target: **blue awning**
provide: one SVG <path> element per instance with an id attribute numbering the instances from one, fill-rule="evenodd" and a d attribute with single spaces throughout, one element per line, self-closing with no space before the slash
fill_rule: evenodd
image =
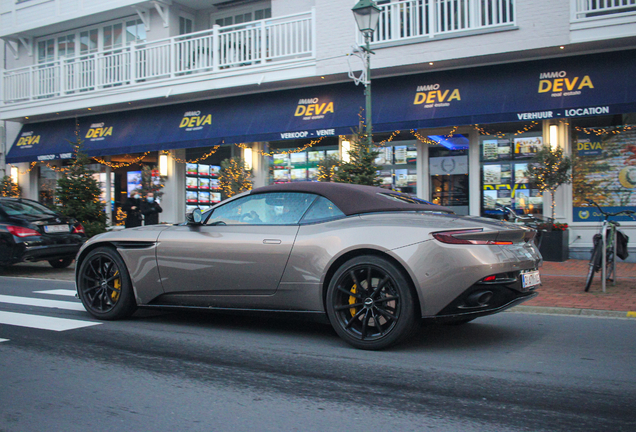
<path id="1" fill-rule="evenodd" d="M 503 122 L 528 122 L 541 120 L 636 112 L 636 51 L 617 52 L 412 75 L 373 80 L 373 127 L 376 132 Z M 349 133 L 359 123 L 359 115 L 364 105 L 363 87 L 348 83 L 177 104 L 152 108 L 83 117 L 79 119 L 79 136 L 84 142 L 84 151 L 90 156 L 100 156 L 258 141 L 277 141 L 289 139 L 312 139 Z M 75 119 L 25 124 L 7 156 L 8 163 L 58 159 L 72 156 L 72 142 L 76 142 Z"/>
<path id="2" fill-rule="evenodd" d="M 351 126 L 358 123 L 359 106 L 364 105 L 364 95 L 347 83 L 336 85 L 178 104 L 166 106 L 83 117 L 78 119 L 79 136 L 83 143 L 83 151 L 90 156 L 102 156 L 182 148 L 209 147 L 216 145 L 261 141 L 275 141 L 289 139 L 315 139 L 325 136 L 334 136 L 351 133 Z M 25 124 L 6 158 L 9 163 L 66 158 L 77 140 L 75 120 Z M 28 137 L 39 137 L 29 141 Z"/>

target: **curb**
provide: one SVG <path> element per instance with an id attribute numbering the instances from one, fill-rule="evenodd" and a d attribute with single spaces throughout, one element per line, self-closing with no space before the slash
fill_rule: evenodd
<path id="1" fill-rule="evenodd" d="M 636 311 L 622 311 L 600 310 L 575 308 L 555 307 L 523 306 L 517 306 L 507 310 L 505 312 L 517 313 L 540 314 L 555 315 L 578 316 L 611 318 L 636 319 Z"/>

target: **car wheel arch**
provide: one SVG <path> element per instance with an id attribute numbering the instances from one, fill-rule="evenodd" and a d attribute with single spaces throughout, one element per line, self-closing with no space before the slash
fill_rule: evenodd
<path id="1" fill-rule="evenodd" d="M 82 262 L 88 254 L 92 251 L 97 248 L 104 247 L 109 247 L 116 251 L 118 251 L 116 247 L 113 243 L 107 242 L 98 242 L 88 246 L 84 249 L 81 252 L 76 258 L 76 269 L 79 270 Z M 77 283 L 78 272 L 76 272 L 75 278 Z"/>
<path id="2" fill-rule="evenodd" d="M 362 249 L 357 249 L 346 252 L 333 261 L 325 273 L 321 288 L 322 292 L 321 293 L 324 311 L 326 311 L 327 293 L 330 283 L 337 270 L 345 263 L 351 259 L 361 256 L 374 256 L 386 259 L 396 266 L 400 270 L 407 281 L 415 302 L 415 310 L 422 312 L 421 305 L 419 296 L 412 277 L 401 262 L 391 255 L 377 249 L 366 248 Z"/>

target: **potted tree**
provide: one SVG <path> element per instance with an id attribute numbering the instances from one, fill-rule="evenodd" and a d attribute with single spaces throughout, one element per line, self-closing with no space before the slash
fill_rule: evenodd
<path id="1" fill-rule="evenodd" d="M 553 149 L 545 144 L 536 154 L 535 161 L 529 165 L 526 174 L 529 179 L 536 184 L 541 192 L 549 192 L 551 196 L 551 222 L 542 235 L 540 250 L 545 261 L 566 261 L 569 257 L 569 233 L 567 224 L 554 223 L 555 213 L 555 192 L 561 185 L 570 183 L 572 179 L 571 171 L 572 165 L 571 159 L 563 154 L 563 150 L 559 148 Z"/>

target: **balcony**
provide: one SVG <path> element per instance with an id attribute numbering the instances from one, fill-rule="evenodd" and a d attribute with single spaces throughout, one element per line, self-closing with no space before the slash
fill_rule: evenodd
<path id="1" fill-rule="evenodd" d="M 377 44 L 389 42 L 407 43 L 410 41 L 417 42 L 427 39 L 457 36 L 470 32 L 488 31 L 496 28 L 515 26 L 515 13 L 514 0 L 405 0 L 396 2 L 380 4 L 381 13 L 377 30 L 373 34 L 372 43 Z"/>
<path id="2" fill-rule="evenodd" d="M 618 14 L 636 13 L 636 0 L 574 0 L 573 15 L 573 21 L 591 19 L 610 16 Z"/>
<path id="3" fill-rule="evenodd" d="M 570 24 L 571 42 L 584 42 L 633 37 L 636 32 L 636 0 L 571 0 L 570 9 L 571 13 Z"/>
<path id="4" fill-rule="evenodd" d="M 259 73 L 272 67 L 303 62 L 315 58 L 315 18 L 313 12 L 304 13 L 223 27 L 215 26 L 209 30 L 165 39 L 139 43 L 122 48 L 101 51 L 2 72 L 3 104 L 8 105 L 40 100 L 61 99 L 79 96 L 94 97 L 118 87 L 133 91 L 142 87 L 174 85 L 192 78 L 208 79 L 242 73 Z"/>

